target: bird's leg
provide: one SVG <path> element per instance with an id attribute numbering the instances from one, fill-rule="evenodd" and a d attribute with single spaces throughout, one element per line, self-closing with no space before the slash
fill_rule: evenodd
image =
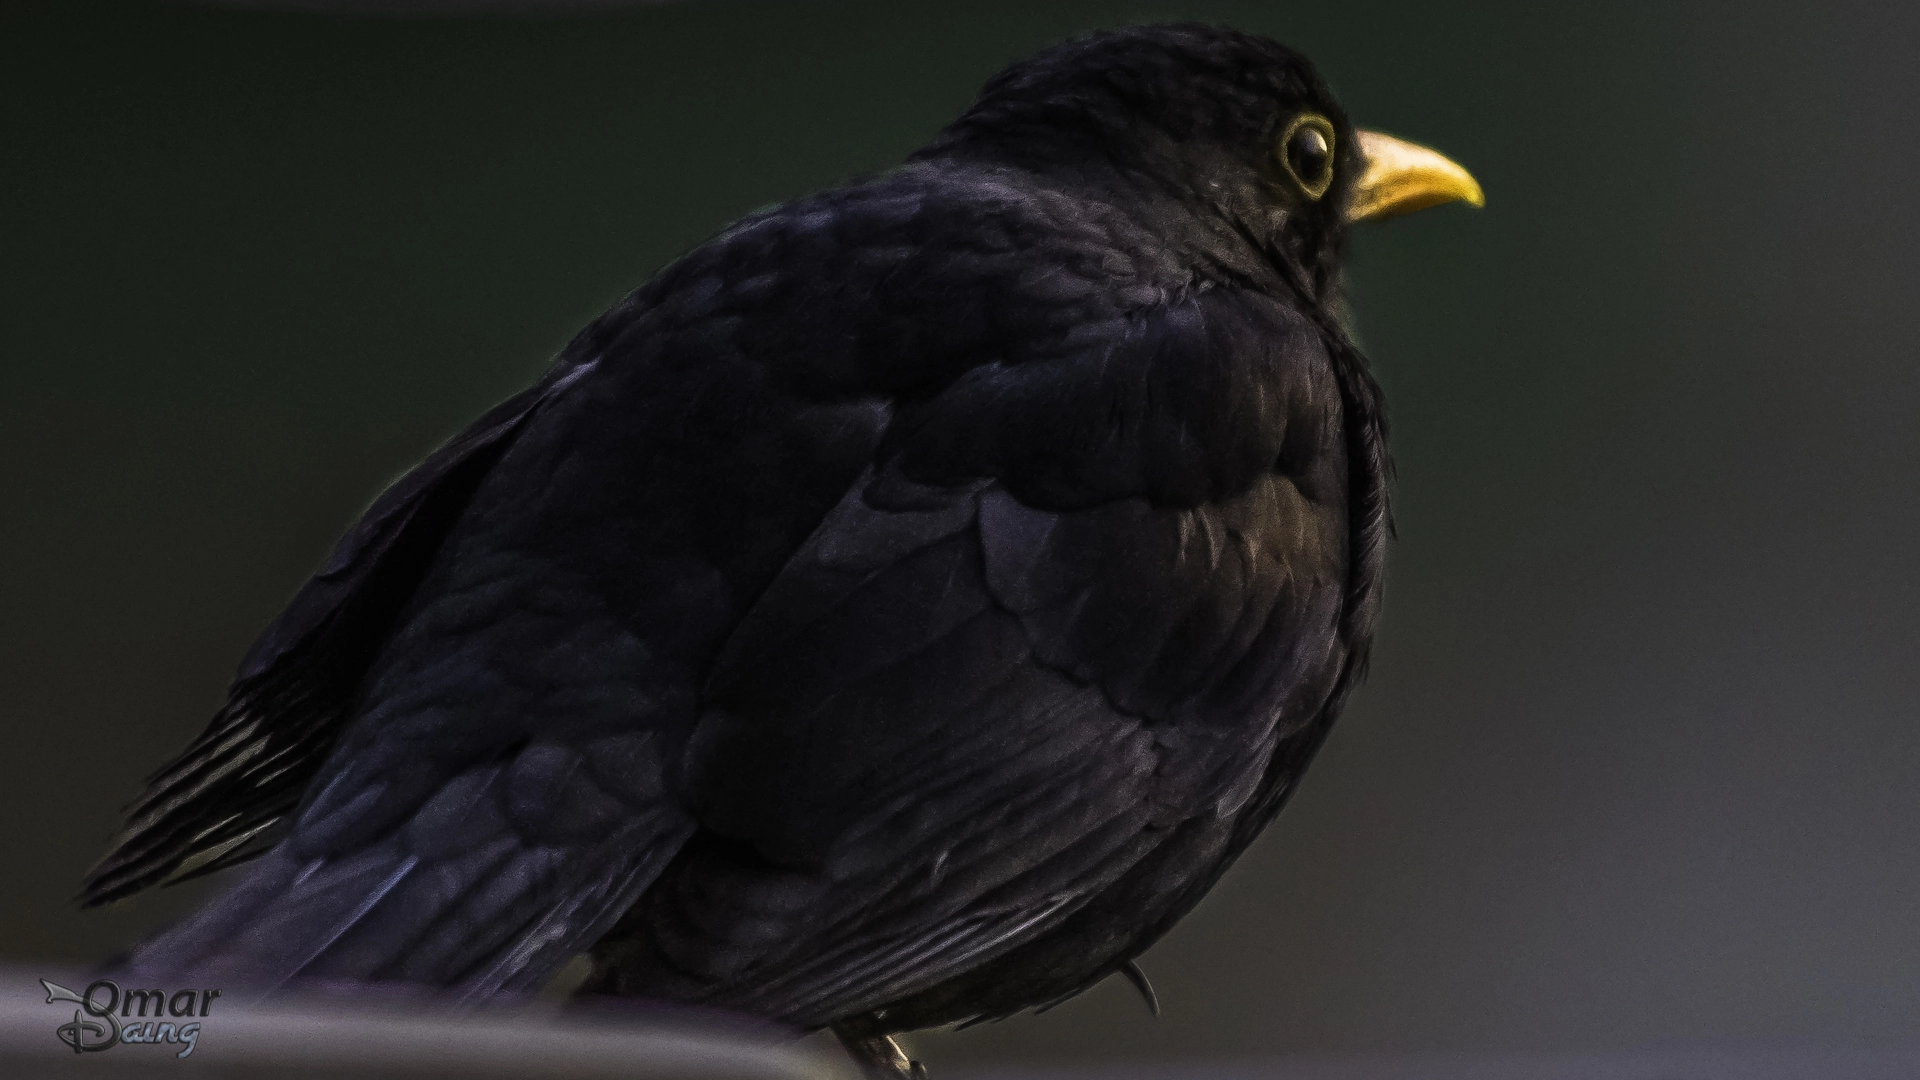
<path id="1" fill-rule="evenodd" d="M 870 1080 L 927 1080 L 927 1070 L 921 1062 L 910 1059 L 891 1037 L 852 1038 L 837 1031 L 835 1033 L 859 1066 L 864 1076 Z"/>

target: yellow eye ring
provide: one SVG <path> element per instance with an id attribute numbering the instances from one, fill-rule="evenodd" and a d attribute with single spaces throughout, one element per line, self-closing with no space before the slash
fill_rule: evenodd
<path id="1" fill-rule="evenodd" d="M 1335 152 L 1335 128 L 1326 117 L 1304 112 L 1288 124 L 1277 144 L 1276 154 L 1286 172 L 1309 200 L 1319 200 L 1330 187 L 1333 179 Z"/>

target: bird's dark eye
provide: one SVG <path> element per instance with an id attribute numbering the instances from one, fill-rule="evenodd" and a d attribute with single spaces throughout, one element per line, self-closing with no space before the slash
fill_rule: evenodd
<path id="1" fill-rule="evenodd" d="M 1334 160 L 1334 129 L 1330 121 L 1315 114 L 1302 114 L 1289 124 L 1280 142 L 1280 157 L 1287 171 L 1309 199 L 1319 199 L 1331 185 Z"/>
<path id="2" fill-rule="evenodd" d="M 1291 139 L 1288 146 L 1288 164 L 1294 173 L 1303 180 L 1319 178 L 1331 160 L 1330 148 L 1324 134 L 1314 127 L 1304 126 Z"/>

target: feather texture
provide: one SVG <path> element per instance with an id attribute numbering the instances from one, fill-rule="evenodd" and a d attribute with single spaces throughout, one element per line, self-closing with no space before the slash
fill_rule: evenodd
<path id="1" fill-rule="evenodd" d="M 1302 109 L 1352 131 L 1304 60 L 1272 43 L 1207 27 L 1128 30 L 1061 47 L 991 83 L 976 107 L 901 170 L 750 217 L 676 263 L 581 332 L 539 384 L 474 425 L 383 496 L 254 649 L 208 731 L 156 777 L 87 894 L 108 901 L 185 871 L 244 865 L 225 894 L 133 952 L 130 967 L 271 989 L 292 981 L 418 983 L 480 997 L 536 987 L 573 953 L 592 952 L 590 991 L 697 1001 L 863 1038 L 1048 1004 L 1121 971 L 1198 900 L 1290 794 L 1364 666 L 1378 599 L 1388 466 L 1379 390 L 1330 309 L 1353 153 L 1344 150 L 1326 203 L 1289 191 L 1263 140 Z"/>

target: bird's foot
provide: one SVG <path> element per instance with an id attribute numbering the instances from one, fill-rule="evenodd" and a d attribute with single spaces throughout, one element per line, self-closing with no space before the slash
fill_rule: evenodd
<path id="1" fill-rule="evenodd" d="M 840 1034 L 840 1040 L 859 1066 L 867 1080 L 927 1080 L 927 1069 L 921 1062 L 910 1059 L 898 1044 L 891 1037 L 853 1038 Z"/>

